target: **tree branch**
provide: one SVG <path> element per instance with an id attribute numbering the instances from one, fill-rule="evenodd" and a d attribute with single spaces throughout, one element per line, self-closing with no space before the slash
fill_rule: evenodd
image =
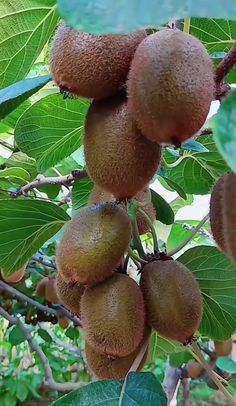
<path id="1" fill-rule="evenodd" d="M 190 388 L 189 379 L 187 378 L 183 378 L 182 381 L 183 391 L 183 395 L 184 401 L 183 406 L 190 406 Z"/>
<path id="2" fill-rule="evenodd" d="M 168 401 L 168 405 L 169 405 L 174 396 L 178 386 L 179 385 L 182 373 L 182 369 L 180 368 L 173 368 L 169 365 L 168 364 L 165 371 L 165 375 L 163 383 L 163 387 L 166 393 Z"/>
<path id="3" fill-rule="evenodd" d="M 22 187 L 16 194 L 17 196 L 20 195 L 27 196 L 30 191 L 41 186 L 50 185 L 58 185 L 71 186 L 74 182 L 74 181 L 82 178 L 87 176 L 87 174 L 86 170 L 76 170 L 69 174 L 64 176 L 52 177 L 48 177 L 40 176 L 34 181 Z"/>
<path id="4" fill-rule="evenodd" d="M 22 301 L 24 301 L 44 312 L 56 315 L 56 316 L 61 315 L 65 316 L 73 322 L 75 326 L 82 326 L 81 321 L 78 317 L 74 315 L 62 306 L 60 304 L 54 305 L 51 307 L 45 306 L 41 304 L 29 297 L 25 295 L 6 283 L 2 281 L 0 281 L 0 288 L 2 288 L 8 292 L 12 294 L 12 296 Z"/>
<path id="5" fill-rule="evenodd" d="M 28 330 L 18 317 L 13 317 L 0 306 L 0 315 L 10 322 L 10 324 L 17 326 L 21 330 L 25 337 L 32 351 L 37 354 L 41 362 L 45 372 L 45 376 L 44 385 L 49 388 L 61 392 L 69 392 L 77 389 L 84 385 L 80 382 L 76 383 L 71 382 L 65 383 L 59 383 L 54 380 L 52 372 L 50 365 L 46 356 L 41 348 L 33 338 L 30 330 Z"/>
<path id="6" fill-rule="evenodd" d="M 236 62 L 236 41 L 223 60 L 220 62 L 216 69 L 215 75 L 216 93 L 216 99 L 220 100 L 222 97 L 226 95 L 231 88 L 228 84 L 223 81 L 225 77 L 230 71 L 234 66 Z"/>

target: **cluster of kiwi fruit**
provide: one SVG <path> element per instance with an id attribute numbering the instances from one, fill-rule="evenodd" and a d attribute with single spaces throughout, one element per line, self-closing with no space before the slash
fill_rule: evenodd
<path id="1" fill-rule="evenodd" d="M 90 369 L 98 378 L 122 378 L 126 375 L 153 329 L 163 336 L 187 344 L 200 325 L 202 314 L 202 301 L 199 287 L 191 272 L 183 265 L 164 254 L 147 257 L 147 263 L 142 270 L 139 284 L 120 270 L 132 238 L 132 224 L 127 208 L 131 199 L 135 199 L 153 223 L 157 215 L 152 204 L 149 183 L 159 168 L 163 143 L 178 145 L 195 135 L 205 122 L 215 90 L 211 59 L 203 45 L 196 38 L 177 29 L 164 29 L 149 36 L 145 30 L 123 35 L 93 35 L 75 30 L 62 23 L 56 31 L 50 50 L 50 65 L 53 78 L 64 93 L 91 99 L 91 104 L 86 115 L 84 131 L 84 146 L 87 173 L 94 182 L 94 188 L 89 198 L 88 206 L 80 209 L 66 226 L 57 250 L 56 259 L 58 273 L 56 284 L 58 298 L 63 305 L 81 317 L 86 339 L 85 351 Z M 139 235 L 148 232 L 151 224 L 138 212 L 136 220 Z M 148 354 L 145 350 L 137 368 L 142 369 Z"/>

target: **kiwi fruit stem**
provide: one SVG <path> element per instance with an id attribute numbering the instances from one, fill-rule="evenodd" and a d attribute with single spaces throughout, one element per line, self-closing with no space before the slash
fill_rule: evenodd
<path id="1" fill-rule="evenodd" d="M 131 219 L 132 229 L 132 234 L 135 246 L 138 252 L 140 257 L 144 259 L 146 257 L 139 234 L 139 232 L 136 217 L 133 219 Z"/>
<path id="2" fill-rule="evenodd" d="M 167 253 L 168 256 L 172 256 L 174 255 L 184 248 L 192 239 L 195 235 L 201 228 L 206 222 L 209 218 L 209 212 L 207 215 L 203 217 L 203 218 L 196 227 L 194 227 L 186 238 L 180 244 L 180 245 L 175 248 L 171 251 Z"/>
<path id="3" fill-rule="evenodd" d="M 159 253 L 159 249 L 157 237 L 156 232 L 151 219 L 148 214 L 143 208 L 139 207 L 139 209 L 138 210 L 143 217 L 146 221 L 150 228 L 153 240 L 154 253 L 157 254 Z"/>
<path id="4" fill-rule="evenodd" d="M 141 258 L 133 252 L 131 248 L 128 249 L 128 253 L 130 257 L 131 259 L 132 257 L 132 261 L 133 259 L 135 263 L 137 262 L 143 265 L 147 264 L 149 262 Z"/>
<path id="5" fill-rule="evenodd" d="M 187 17 L 189 18 L 185 18 L 184 20 L 184 24 L 183 31 L 188 34 L 189 34 L 190 30 L 191 18 Z"/>
<path id="6" fill-rule="evenodd" d="M 228 391 L 220 380 L 217 374 L 210 367 L 202 354 L 201 350 L 198 343 L 194 342 L 191 344 L 192 350 L 193 348 L 193 353 L 198 362 L 203 366 L 209 376 L 219 389 L 225 396 L 228 401 L 229 401 L 230 405 L 232 405 L 236 406 L 236 401 L 233 397 Z"/>
<path id="7" fill-rule="evenodd" d="M 140 350 L 131 367 L 128 373 L 131 372 L 136 372 L 141 362 L 148 347 L 151 330 L 150 331 L 148 335 L 147 333 L 147 337 L 146 337 L 144 342 Z"/>

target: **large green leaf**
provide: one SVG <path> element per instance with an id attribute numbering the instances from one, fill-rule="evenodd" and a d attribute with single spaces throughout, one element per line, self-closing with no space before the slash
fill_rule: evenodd
<path id="1" fill-rule="evenodd" d="M 62 95 L 58 94 L 53 94 L 39 101 L 33 105 L 22 115 L 17 124 L 15 131 L 16 142 L 19 148 L 28 155 L 36 159 L 38 170 L 43 172 L 58 163 L 77 149 L 81 145 L 83 125 L 89 102 L 83 99 L 63 99 Z"/>
<path id="2" fill-rule="evenodd" d="M 151 192 L 151 197 L 153 205 L 155 209 L 156 215 L 157 220 L 158 220 L 167 225 L 173 224 L 174 220 L 174 213 L 172 209 L 168 203 L 156 192 L 150 188 Z"/>
<path id="3" fill-rule="evenodd" d="M 236 20 L 217 19 L 197 18 L 191 18 L 190 25 L 190 33 L 198 38 L 203 42 L 207 49 L 210 54 L 217 52 L 227 52 L 231 47 L 235 41 L 236 37 Z M 212 8 L 214 7 L 212 3 Z"/>
<path id="4" fill-rule="evenodd" d="M 69 220 L 69 217 L 63 209 L 52 203 L 38 200 L 27 200 L 0 200 L 0 267 L 3 268 L 5 274 L 9 275 L 20 268 L 44 243 L 61 229 L 65 222 Z"/>
<path id="5" fill-rule="evenodd" d="M 58 19 L 56 8 L 56 0 L 23 0 L 19 1 L 13 0 L 1 0 L 0 5 L 0 36 L 1 40 L 0 45 L 0 88 L 3 88 L 24 78 L 27 74 L 53 32 L 57 23 Z"/>
<path id="6" fill-rule="evenodd" d="M 51 78 L 48 74 L 44 76 L 41 76 L 27 79 L 20 81 L 1 90 L 0 91 L 0 119 L 2 119 L 10 113 L 15 109 L 27 99 L 39 90 L 51 80 Z"/>
<path id="7" fill-rule="evenodd" d="M 194 0 L 172 0 L 168 1 L 146 0 L 131 0 L 128 2 L 125 0 L 118 0 L 111 5 L 110 0 L 70 0 L 58 0 L 59 11 L 64 19 L 72 26 L 78 29 L 95 33 L 121 33 L 135 30 L 139 28 L 148 27 L 155 27 L 159 24 L 165 23 L 175 16 L 182 18 L 191 16 L 200 17 L 236 18 L 236 4 L 230 0 L 219 0 L 213 3 L 208 0 L 202 0 L 197 2 Z"/>
<path id="8" fill-rule="evenodd" d="M 160 336 L 155 332 L 153 332 L 151 336 L 149 347 L 149 358 L 151 362 L 155 362 L 156 359 L 162 355 L 165 355 L 174 353 L 178 353 L 184 350 L 184 349 L 183 345 L 179 343 Z"/>
<path id="9" fill-rule="evenodd" d="M 77 210 L 87 205 L 88 203 L 88 198 L 90 193 L 91 193 L 93 186 L 93 182 L 89 177 L 85 177 L 75 182 L 72 189 L 72 200 L 73 210 Z"/>
<path id="10" fill-rule="evenodd" d="M 9 334 L 9 341 L 13 346 L 18 345 L 25 341 L 26 339 L 25 335 L 24 334 L 19 327 L 15 326 L 16 327 L 13 327 Z"/>
<path id="11" fill-rule="evenodd" d="M 209 193 L 217 178 L 223 174 L 228 170 L 228 167 L 224 160 L 219 153 L 214 151 L 199 153 L 187 153 L 176 160 L 167 150 L 165 153 L 165 157 L 167 161 L 173 167 L 165 169 L 165 176 L 177 183 L 187 194 L 205 194 Z"/>
<path id="12" fill-rule="evenodd" d="M 193 221 L 185 220 L 187 221 L 180 220 L 182 221 L 176 221 L 172 226 L 171 231 L 168 237 L 167 244 L 167 252 L 171 251 L 179 245 L 181 241 L 183 241 L 190 236 L 191 232 L 194 227 L 198 225 L 199 221 Z M 213 244 L 212 240 L 208 234 L 208 233 L 204 232 L 204 225 L 201 230 L 200 229 L 198 233 L 196 233 L 187 246 L 187 248 L 196 246 L 197 245 L 213 245 Z M 186 251 L 186 246 L 185 249 Z"/>
<path id="13" fill-rule="evenodd" d="M 222 341 L 228 339 L 236 329 L 236 271 L 235 267 L 228 258 L 215 247 L 203 246 L 198 246 L 190 249 L 183 254 L 178 260 L 187 266 L 193 273 L 199 283 L 202 294 L 204 306 L 204 312 L 202 321 L 199 330 L 202 334 L 216 340 Z"/>
<path id="14" fill-rule="evenodd" d="M 35 160 L 29 157 L 25 154 L 21 152 L 16 152 L 11 155 L 6 162 L 6 167 L 9 168 L 16 167 L 21 168 L 27 171 L 30 175 L 30 180 L 32 180 L 36 177 L 37 173 L 36 165 Z"/>
<path id="15" fill-rule="evenodd" d="M 144 406 L 167 406 L 167 401 L 166 396 L 160 384 L 152 373 L 129 373 L 129 374 L 126 380 L 106 380 L 93 382 L 85 386 L 80 389 L 69 394 L 54 402 L 52 406 L 94 406 L 98 405 L 109 406 L 131 406 L 135 405 Z"/>
<path id="16" fill-rule="evenodd" d="M 227 96 L 222 103 L 214 120 L 214 138 L 217 146 L 220 152 L 231 168 L 236 173 L 236 92 L 233 92 Z"/>

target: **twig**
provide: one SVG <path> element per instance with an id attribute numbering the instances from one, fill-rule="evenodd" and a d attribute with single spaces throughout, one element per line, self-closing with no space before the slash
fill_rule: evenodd
<path id="1" fill-rule="evenodd" d="M 222 82 L 224 78 L 229 72 L 232 69 L 236 62 L 236 41 L 231 48 L 228 53 L 225 57 L 219 64 L 216 69 L 215 76 L 215 81 L 217 85 L 221 83 L 223 83 Z"/>
<path id="2" fill-rule="evenodd" d="M 0 281 L 0 288 L 2 288 L 12 294 L 12 296 L 22 301 L 24 301 L 28 303 L 34 307 L 46 313 L 49 313 L 58 316 L 58 314 L 63 315 L 68 318 L 77 326 L 82 326 L 81 321 L 78 317 L 74 315 L 66 309 L 60 305 L 55 305 L 52 307 L 45 306 L 41 304 L 29 297 L 25 295 L 6 283 L 2 281 Z"/>
<path id="3" fill-rule="evenodd" d="M 154 253 L 157 254 L 159 253 L 159 249 L 158 242 L 155 229 L 153 225 L 152 221 L 149 216 L 147 212 L 142 208 L 140 206 L 138 210 L 145 220 L 150 228 L 153 240 Z"/>
<path id="4" fill-rule="evenodd" d="M 130 369 L 129 368 L 129 372 L 136 372 L 141 363 L 146 352 L 148 347 L 149 341 L 150 333 L 148 333 L 139 352 L 134 361 Z"/>
<path id="5" fill-rule="evenodd" d="M 167 254 L 168 256 L 172 256 L 179 252 L 182 249 L 189 243 L 194 236 L 201 228 L 208 219 L 209 217 L 209 212 L 199 223 L 196 227 L 194 227 L 187 237 L 186 238 L 186 239 L 182 241 L 182 243 Z"/>
<path id="6" fill-rule="evenodd" d="M 199 136 L 204 136 L 211 135 L 213 134 L 213 130 L 210 128 L 204 128 L 204 129 L 200 131 L 200 132 L 195 135 Z"/>
<path id="7" fill-rule="evenodd" d="M 190 393 L 190 387 L 189 380 L 188 378 L 184 378 L 182 379 L 183 393 L 183 400 L 184 398 L 183 406 L 190 406 L 190 397 L 189 399 Z"/>
<path id="8" fill-rule="evenodd" d="M 145 265 L 149 262 L 141 258 L 133 252 L 131 248 L 129 248 L 128 251 L 127 251 L 130 257 L 131 258 L 135 261 L 133 262 L 137 261 L 143 265 Z"/>
<path id="9" fill-rule="evenodd" d="M 0 315 L 10 322 L 10 324 L 17 326 L 21 330 L 27 341 L 32 351 L 34 351 L 38 356 L 41 362 L 45 372 L 45 376 L 44 385 L 49 388 L 61 392 L 69 392 L 75 390 L 79 388 L 83 385 L 81 382 L 77 383 L 70 382 L 66 383 L 59 383 L 54 380 L 51 368 L 47 358 L 41 348 L 33 338 L 30 330 L 28 330 L 18 317 L 13 317 L 0 306 Z"/>
<path id="10" fill-rule="evenodd" d="M 10 144 L 5 141 L 1 140 L 0 141 L 0 145 L 1 145 L 9 150 L 13 152 L 15 152 L 15 148 Z"/>
<path id="11" fill-rule="evenodd" d="M 43 265 L 44 266 L 51 268 L 56 270 L 57 269 L 55 263 L 52 263 L 54 262 L 50 260 L 46 260 L 43 256 L 33 256 L 30 261 L 34 262 L 34 263 L 36 262 Z"/>
<path id="12" fill-rule="evenodd" d="M 74 181 L 82 178 L 87 176 L 87 174 L 86 170 L 76 170 L 69 174 L 64 176 L 52 177 L 48 177 L 40 176 L 34 181 L 22 187 L 16 194 L 17 195 L 22 195 L 27 196 L 30 191 L 41 186 L 48 185 L 58 185 L 71 186 L 74 182 Z"/>
<path id="13" fill-rule="evenodd" d="M 46 330 L 47 332 L 51 337 L 54 343 L 68 351 L 77 355 L 78 356 L 82 358 L 82 354 L 79 348 L 71 344 L 61 340 L 49 329 L 47 328 Z M 43 323 L 38 323 L 39 327 L 43 329 L 45 329 Z"/>
<path id="14" fill-rule="evenodd" d="M 180 368 L 173 368 L 169 365 L 168 364 L 165 371 L 165 375 L 163 383 L 163 387 L 166 393 L 168 401 L 168 403 L 169 405 L 174 396 L 179 385 L 182 373 L 182 369 Z"/>
<path id="15" fill-rule="evenodd" d="M 144 259 L 146 257 L 139 234 L 138 225 L 137 226 L 137 221 L 136 217 L 134 217 L 136 218 L 131 220 L 132 228 L 132 234 L 134 242 L 135 248 L 136 248 L 138 252 L 140 257 Z"/>
<path id="16" fill-rule="evenodd" d="M 183 31 L 188 34 L 189 34 L 190 30 L 191 20 L 191 18 L 185 18 L 184 20 L 184 24 Z"/>

